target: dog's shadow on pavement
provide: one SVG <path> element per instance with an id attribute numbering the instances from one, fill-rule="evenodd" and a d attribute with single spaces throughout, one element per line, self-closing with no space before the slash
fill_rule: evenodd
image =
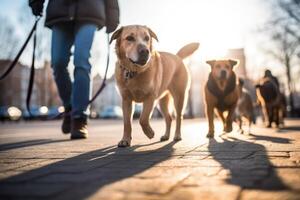
<path id="1" fill-rule="evenodd" d="M 144 145 L 137 145 L 127 148 L 120 149 L 115 146 L 110 146 L 97 150 L 86 153 L 51 164 L 16 175 L 0 181 L 0 198 L 4 197 L 10 199 L 27 197 L 31 198 L 40 197 L 47 197 L 65 199 L 86 199 L 94 194 L 105 186 L 127 178 L 133 177 L 149 169 L 159 163 L 168 159 L 172 156 L 174 149 L 173 147 L 176 142 L 163 143 L 157 148 L 151 147 L 159 142 L 153 143 Z M 126 191 L 126 186 L 121 189 Z"/>
<path id="2" fill-rule="evenodd" d="M 239 186 L 245 189 L 275 190 L 283 190 L 288 188 L 282 181 L 278 176 L 270 161 L 268 157 L 267 152 L 264 146 L 260 144 L 245 140 L 243 140 L 233 137 L 225 137 L 227 136 L 221 138 L 221 141 L 214 139 L 210 139 L 208 147 L 209 151 L 214 159 L 220 163 L 223 170 L 224 170 L 222 174 L 225 174 L 225 178 L 227 183 Z M 272 139 L 268 137 L 264 138 L 257 138 L 260 139 L 264 139 L 283 142 L 288 142 L 284 140 Z"/>
<path id="3" fill-rule="evenodd" d="M 268 141 L 273 143 L 286 144 L 290 144 L 292 140 L 287 138 L 278 137 L 270 136 L 260 135 L 250 134 L 248 135 L 252 137 L 250 138 L 251 140 L 264 141 Z"/>

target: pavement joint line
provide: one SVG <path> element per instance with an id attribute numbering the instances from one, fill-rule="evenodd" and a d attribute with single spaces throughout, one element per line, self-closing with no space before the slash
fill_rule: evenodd
<path id="1" fill-rule="evenodd" d="M 257 152 L 258 151 L 254 151 L 252 152 L 247 156 L 246 156 L 243 158 L 240 159 L 247 159 L 252 156 L 256 154 Z"/>
<path id="2" fill-rule="evenodd" d="M 38 162 L 32 162 L 34 163 L 27 164 L 14 168 L 2 171 L 0 171 L 1 173 L 4 172 L 15 171 L 21 168 L 22 168 L 32 165 L 42 162 L 44 161 L 36 161 Z M 47 160 L 43 160 L 45 161 Z"/>
<path id="3" fill-rule="evenodd" d="M 185 177 L 178 181 L 174 186 L 170 187 L 170 189 L 164 194 L 162 195 L 166 195 L 171 193 L 177 188 L 181 186 L 184 181 L 188 179 L 191 175 L 191 173 L 188 173 Z"/>

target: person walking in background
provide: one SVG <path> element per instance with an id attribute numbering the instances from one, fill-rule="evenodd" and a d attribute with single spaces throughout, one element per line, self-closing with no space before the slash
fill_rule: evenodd
<path id="1" fill-rule="evenodd" d="M 63 103 L 65 110 L 62 126 L 62 132 L 66 134 L 71 132 L 71 139 L 76 139 L 87 138 L 88 134 L 87 124 L 88 110 L 88 103 L 90 96 L 90 81 L 91 65 L 89 61 L 90 56 L 90 52 L 96 31 L 106 26 L 106 32 L 111 33 L 116 29 L 119 23 L 119 6 L 117 0 L 49 0 L 46 12 L 45 26 L 49 27 L 52 31 L 51 59 L 54 77 L 60 97 Z M 32 13 L 36 16 L 42 16 L 44 3 L 45 0 L 29 0 L 29 5 L 32 9 Z M 71 82 L 70 75 L 67 68 L 71 54 L 71 48 L 74 44 L 74 83 Z"/>
<path id="2" fill-rule="evenodd" d="M 280 85 L 278 80 L 277 77 L 273 76 L 272 72 L 271 71 L 267 69 L 268 70 L 265 70 L 264 74 L 264 78 L 270 78 L 273 82 L 274 80 L 274 82 L 279 89 L 280 87 Z"/>

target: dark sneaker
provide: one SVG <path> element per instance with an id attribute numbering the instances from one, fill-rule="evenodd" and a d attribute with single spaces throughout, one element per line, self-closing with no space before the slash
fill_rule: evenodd
<path id="1" fill-rule="evenodd" d="M 88 120 L 83 118 L 79 118 L 77 119 L 72 119 L 71 128 L 71 139 L 84 139 L 88 137 L 87 121 Z"/>
<path id="2" fill-rule="evenodd" d="M 63 133 L 66 134 L 70 133 L 71 131 L 71 112 L 66 112 L 65 114 L 64 112 L 63 118 L 63 122 L 61 128 Z"/>

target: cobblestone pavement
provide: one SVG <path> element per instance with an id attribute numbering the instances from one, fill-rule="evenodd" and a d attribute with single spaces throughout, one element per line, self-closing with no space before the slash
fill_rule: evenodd
<path id="1" fill-rule="evenodd" d="M 210 140 L 206 139 L 207 123 L 203 118 L 194 120 L 185 120 L 183 124 L 183 141 L 176 143 L 171 141 L 159 142 L 160 137 L 164 131 L 164 124 L 162 120 L 152 120 L 153 127 L 156 132 L 156 137 L 151 140 L 147 139 L 136 121 L 134 122 L 132 147 L 125 149 L 117 149 L 116 145 L 122 135 L 122 121 L 114 121 L 94 120 L 90 122 L 90 137 L 86 140 L 70 141 L 68 135 L 60 134 L 60 121 L 42 122 L 28 122 L 0 124 L 0 199 L 140 199 L 144 200 L 151 199 L 161 200 L 166 199 L 206 199 L 249 199 L 253 200 L 264 199 L 300 199 L 300 120 L 288 120 L 285 128 L 280 130 L 263 128 L 260 124 L 252 128 L 251 134 L 242 135 L 235 131 L 229 134 L 218 136 Z M 221 132 L 220 123 L 216 123 L 217 132 Z"/>

